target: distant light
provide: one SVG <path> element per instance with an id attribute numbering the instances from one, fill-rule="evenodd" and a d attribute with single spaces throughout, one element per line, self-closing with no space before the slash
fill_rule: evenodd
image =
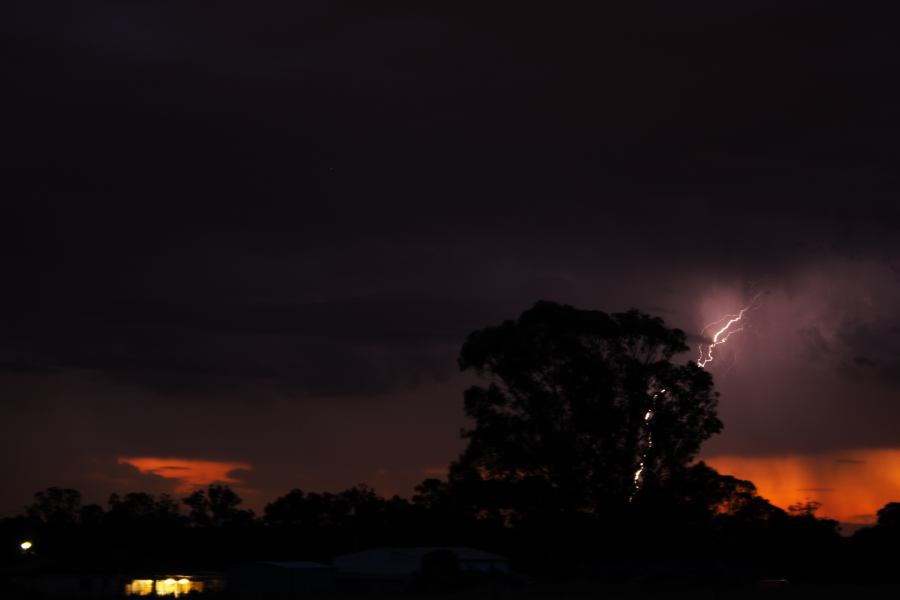
<path id="1" fill-rule="evenodd" d="M 31 549 L 33 545 L 31 541 L 25 541 L 20 544 L 20 548 L 24 551 L 27 551 Z"/>
<path id="2" fill-rule="evenodd" d="M 193 593 L 202 593 L 204 590 L 204 582 L 200 581 L 193 581 L 182 575 L 177 580 L 174 576 L 166 579 L 148 580 L 133 580 L 125 585 L 125 596 L 151 596 L 166 597 L 171 596 L 176 598 Z"/>
<path id="3" fill-rule="evenodd" d="M 144 580 L 136 579 L 125 585 L 125 596 L 148 596 L 154 593 L 154 580 Z"/>

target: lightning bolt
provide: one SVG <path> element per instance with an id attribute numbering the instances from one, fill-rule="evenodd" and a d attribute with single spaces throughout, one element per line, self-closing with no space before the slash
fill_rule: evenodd
<path id="1" fill-rule="evenodd" d="M 643 419 L 643 426 L 646 433 L 644 444 L 640 452 L 640 461 L 637 469 L 634 474 L 633 481 L 634 488 L 628 501 L 633 501 L 636 494 L 640 491 L 643 484 L 643 474 L 646 467 L 647 456 L 649 451 L 653 448 L 653 444 L 652 431 L 650 427 L 651 422 L 654 416 L 657 400 L 660 396 L 665 394 L 667 390 L 663 388 L 657 391 L 652 390 L 656 383 L 651 383 L 650 396 L 651 406 L 645 413 Z"/>
<path id="2" fill-rule="evenodd" d="M 753 297 L 748 304 L 736 313 L 726 315 L 704 327 L 701 331 L 701 335 L 714 328 L 715 330 L 710 342 L 705 349 L 703 343 L 698 346 L 699 353 L 697 364 L 703 368 L 715 359 L 714 349 L 728 341 L 731 336 L 743 331 L 743 321 L 747 313 L 754 308 L 762 292 Z M 652 423 L 659 399 L 667 393 L 667 388 L 657 388 L 657 382 L 652 380 L 647 391 L 649 398 L 649 408 L 644 412 L 642 426 L 644 432 L 638 442 L 639 461 L 638 466 L 633 475 L 633 488 L 629 501 L 633 501 L 635 497 L 641 490 L 644 480 L 644 473 L 647 467 L 648 455 L 653 448 Z"/>
<path id="3" fill-rule="evenodd" d="M 711 341 L 704 351 L 703 344 L 700 344 L 698 348 L 699 353 L 697 364 L 701 367 L 705 367 L 714 360 L 714 349 L 718 346 L 725 344 L 732 335 L 743 331 L 743 326 L 740 324 L 744 318 L 747 312 L 751 310 L 755 305 L 760 296 L 760 293 L 753 297 L 748 305 L 740 309 L 739 313 L 733 314 L 728 314 L 713 322 L 707 325 L 701 330 L 701 334 L 715 327 L 719 327 L 713 335 Z"/>

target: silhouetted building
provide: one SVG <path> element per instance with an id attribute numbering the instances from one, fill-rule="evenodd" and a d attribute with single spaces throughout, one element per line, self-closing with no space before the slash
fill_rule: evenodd
<path id="1" fill-rule="evenodd" d="M 332 587 L 334 568 L 325 564 L 307 561 L 272 561 L 241 565 L 229 573 L 229 590 L 254 597 L 271 597 L 294 596 L 325 590 Z"/>
<path id="2" fill-rule="evenodd" d="M 505 574 L 509 572 L 509 558 L 466 547 L 416 547 L 400 548 L 378 547 L 369 550 L 342 555 L 335 558 L 333 562 L 337 575 L 344 578 L 402 582 L 410 580 L 423 572 L 423 560 L 427 561 L 427 557 L 442 554 L 453 555 L 460 571 L 466 573 L 498 573 Z"/>

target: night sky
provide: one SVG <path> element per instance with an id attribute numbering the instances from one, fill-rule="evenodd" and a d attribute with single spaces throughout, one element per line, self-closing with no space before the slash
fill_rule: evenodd
<path id="1" fill-rule="evenodd" d="M 0 515 L 17 513 L 39 488 L 73 486 L 100 503 L 114 490 L 183 493 L 213 480 L 231 483 L 254 509 L 292 489 L 336 491 L 364 481 L 381 493 L 408 495 L 422 478 L 440 476 L 462 448 L 462 390 L 472 382 L 458 372 L 456 355 L 467 332 L 516 316 L 541 298 L 609 312 L 638 308 L 685 330 L 695 345 L 705 324 L 756 300 L 743 328 L 709 367 L 720 391 L 724 432 L 706 444 L 702 455 L 723 471 L 751 478 L 776 505 L 811 499 L 823 502 L 822 514 L 861 524 L 888 500 L 900 500 L 900 84 L 900 8 L 894 3 L 756 1 L 522 2 L 275 0 L 244 2 L 18 1 L 3 7 L 0 112 L 0 273 Z"/>

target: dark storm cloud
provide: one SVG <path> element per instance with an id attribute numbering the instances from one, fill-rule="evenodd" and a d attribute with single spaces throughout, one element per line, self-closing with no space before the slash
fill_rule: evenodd
<path id="1" fill-rule="evenodd" d="M 518 291 L 490 289 L 483 283 L 509 264 L 524 263 L 532 280 L 560 271 L 579 279 L 594 263 L 605 277 L 615 277 L 637 264 L 651 277 L 690 270 L 764 278 L 822 256 L 852 253 L 894 255 L 900 209 L 885 200 L 899 188 L 893 171 L 896 91 L 887 76 L 898 63 L 897 42 L 883 18 L 855 16 L 825 5 L 763 3 L 752 7 L 651 4 L 640 9 L 578 2 L 562 4 L 443 3 L 269 2 L 254 8 L 227 1 L 210 10 L 185 3 L 85 2 L 76 10 L 53 3 L 16 3 L 6 27 L 14 58 L 7 67 L 15 91 L 6 98 L 5 194 L 10 200 L 8 254 L 15 257 L 6 313 L 12 335 L 3 352 L 6 369 L 77 367 L 171 381 L 284 377 L 291 370 L 299 381 L 342 381 L 337 392 L 383 390 L 403 369 L 433 372 L 448 352 L 427 350 L 438 334 L 446 344 L 510 306 Z M 378 367 L 372 353 L 387 355 L 398 367 Z M 628 256 L 630 265 L 610 265 L 610 255 Z M 550 283 L 530 285 L 538 293 L 554 293 Z M 327 393 L 328 383 L 309 383 L 309 389 Z"/>
<path id="2" fill-rule="evenodd" d="M 99 298 L 94 305 L 56 307 L 30 315 L 16 314 L 18 335 L 8 333 L 1 348 L 0 370 L 20 372 L 73 368 L 97 371 L 123 383 L 136 383 L 166 392 L 222 393 L 223 389 L 243 388 L 269 383 L 312 395 L 371 395 L 400 385 L 409 386 L 424 377 L 444 377 L 453 366 L 456 347 L 470 324 L 460 319 L 459 311 L 485 312 L 481 306 L 424 298 L 383 298 L 339 299 L 331 302 L 283 304 L 231 305 L 227 299 L 206 299 L 203 306 L 159 304 L 139 298 L 108 303 Z"/>
<path id="3" fill-rule="evenodd" d="M 419 388 L 457 386 L 455 352 L 468 331 L 517 314 L 540 297 L 608 310 L 642 307 L 695 334 L 708 316 L 697 311 L 718 284 L 735 293 L 706 307 L 715 316 L 761 289 L 772 292 L 745 344 L 759 366 L 777 345 L 763 334 L 797 330 L 787 355 L 839 373 L 840 385 L 819 384 L 837 423 L 793 436 L 768 425 L 796 407 L 749 375 L 746 391 L 723 378 L 735 447 L 840 446 L 842 426 L 856 445 L 866 442 L 868 414 L 895 414 L 891 377 L 900 361 L 893 304 L 900 264 L 897 145 L 900 123 L 898 9 L 888 2 L 852 13 L 841 3 L 783 2 L 556 2 L 270 1 L 256 3 L 124 2 L 15 2 L 0 23 L 6 53 L 0 151 L 3 203 L 0 371 L 9 389 L 0 402 L 28 423 L 23 397 L 68 410 L 67 402 L 127 424 L 167 397 L 210 421 L 195 445 L 168 434 L 131 441 L 111 425 L 80 423 L 99 440 L 83 455 L 161 456 L 174 443 L 185 457 L 251 461 L 271 489 L 278 478 L 264 455 L 231 456 L 213 433 L 248 404 L 283 398 L 327 413 L 362 397 L 380 407 Z M 806 389 L 812 375 L 795 370 L 771 375 L 773 389 Z M 842 395 L 861 379 L 881 387 L 856 408 Z M 385 412 L 353 427 L 400 433 Z M 872 439 L 900 442 L 882 418 Z M 113 413 L 85 401 L 109 402 L 122 395 L 122 409 Z M 418 473 L 442 461 L 390 468 Z M 443 428 L 460 410 L 440 412 Z M 814 319 L 801 309 L 813 301 L 818 308 Z M 754 398 L 764 398 L 770 412 L 757 410 Z"/>
<path id="4" fill-rule="evenodd" d="M 844 368 L 850 376 L 869 378 L 875 377 L 889 383 L 895 382 L 900 376 L 900 318 L 881 320 L 875 323 L 847 323 L 840 333 L 841 338 L 847 349 L 847 353 L 844 359 Z"/>
<path id="5" fill-rule="evenodd" d="M 385 201 L 394 206 L 500 200 L 499 217 L 519 195 L 538 206 L 547 201 L 535 192 L 584 200 L 627 194 L 696 200 L 726 190 L 751 197 L 777 183 L 783 194 L 813 189 L 831 196 L 866 187 L 872 178 L 893 179 L 883 156 L 894 128 L 890 83 L 877 75 L 896 66 L 896 42 L 884 19 L 870 21 L 823 9 L 813 15 L 787 7 L 737 11 L 731 18 L 705 11 L 641 10 L 572 2 L 561 8 L 527 2 L 512 10 L 495 3 L 379 3 L 267 3 L 253 10 L 239 3 L 219 3 L 215 16 L 197 6 L 95 3 L 46 18 L 47 8 L 21 10 L 13 39 L 20 42 L 12 69 L 20 83 L 18 122 L 32 125 L 19 139 L 57 177 L 39 184 L 81 192 L 200 197 L 252 193 L 262 209 L 288 195 L 313 206 L 310 217 L 347 217 L 346 209 L 322 209 L 314 204 L 341 199 L 345 207 Z M 224 222 L 241 216 L 233 209 L 211 207 Z"/>

